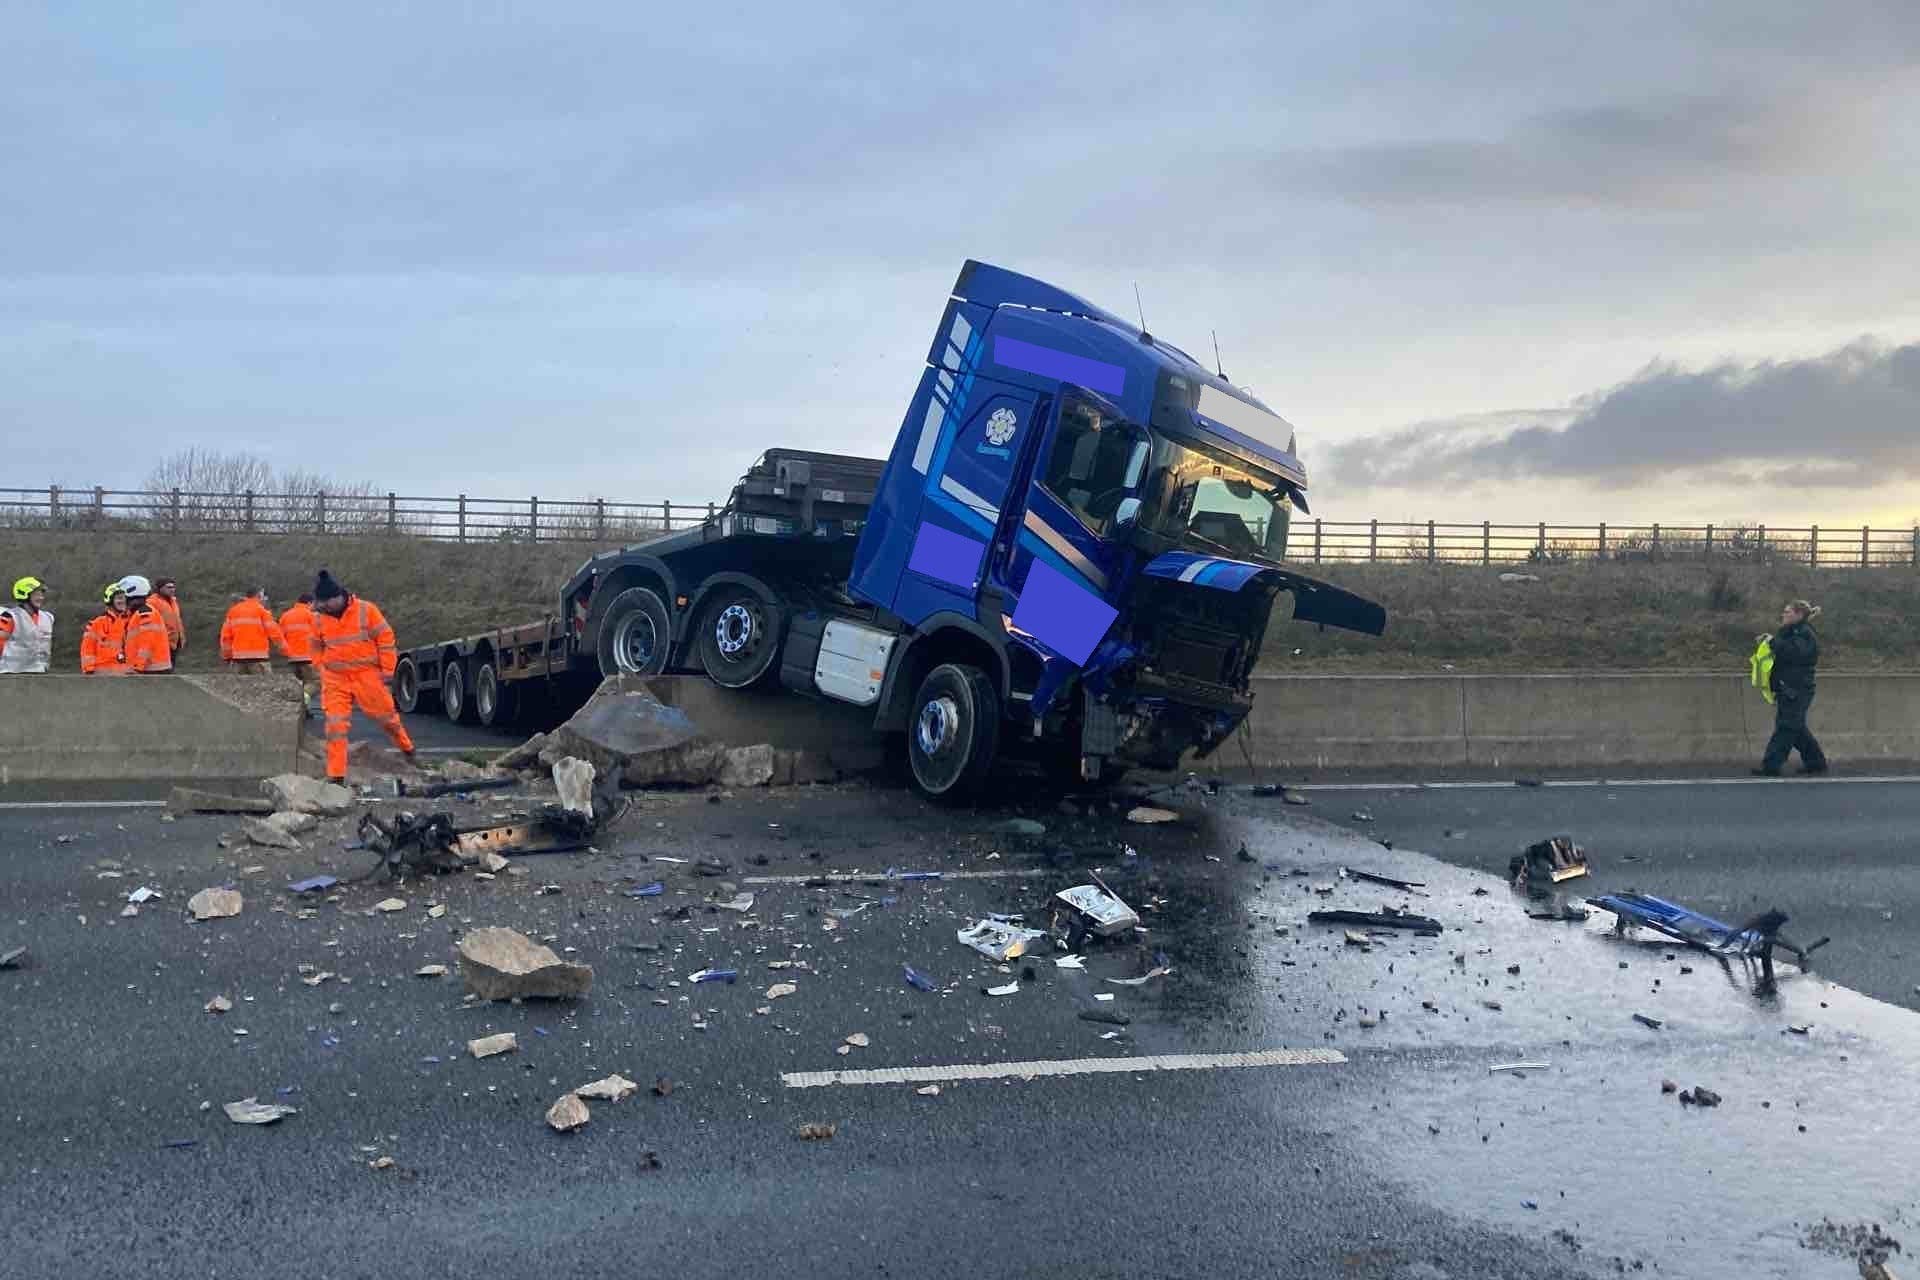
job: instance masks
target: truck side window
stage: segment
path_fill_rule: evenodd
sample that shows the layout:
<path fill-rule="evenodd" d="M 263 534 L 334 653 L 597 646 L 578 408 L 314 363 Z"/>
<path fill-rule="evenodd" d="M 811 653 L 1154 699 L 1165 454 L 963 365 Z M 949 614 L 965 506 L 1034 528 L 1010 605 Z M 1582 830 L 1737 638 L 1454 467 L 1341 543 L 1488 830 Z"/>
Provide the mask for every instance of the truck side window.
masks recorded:
<path fill-rule="evenodd" d="M 1096 533 L 1104 534 L 1121 501 L 1139 484 L 1149 454 L 1146 436 L 1126 422 L 1108 417 L 1092 405 L 1069 399 L 1062 407 L 1059 424 L 1041 480 L 1045 487 Z"/>

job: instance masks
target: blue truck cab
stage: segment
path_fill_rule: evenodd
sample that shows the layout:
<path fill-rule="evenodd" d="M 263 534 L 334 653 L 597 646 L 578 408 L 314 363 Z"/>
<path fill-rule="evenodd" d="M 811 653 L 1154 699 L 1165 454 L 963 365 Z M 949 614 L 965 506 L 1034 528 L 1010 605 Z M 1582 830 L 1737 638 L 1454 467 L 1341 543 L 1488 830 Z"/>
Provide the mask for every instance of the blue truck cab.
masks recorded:
<path fill-rule="evenodd" d="M 883 462 L 795 450 L 768 450 L 703 527 L 593 556 L 562 589 L 557 611 L 545 622 L 410 650 L 395 681 L 403 710 L 437 694 L 450 715 L 499 713 L 503 689 L 561 675 L 700 671 L 726 687 L 774 686 L 871 708 L 875 731 L 900 735 L 915 784 L 935 798 L 977 793 L 1000 756 L 1026 756 L 1065 778 L 1096 779 L 1135 765 L 1165 769 L 1215 750 L 1249 714 L 1251 677 L 1278 595 L 1293 595 L 1293 620 L 1381 634 L 1386 616 L 1380 605 L 1283 567 L 1290 513 L 1306 507 L 1307 473 L 1294 452 L 1294 429 L 1265 405 L 1167 343 L 1080 298 L 1033 278 L 971 260 L 961 269 L 889 457 Z"/>

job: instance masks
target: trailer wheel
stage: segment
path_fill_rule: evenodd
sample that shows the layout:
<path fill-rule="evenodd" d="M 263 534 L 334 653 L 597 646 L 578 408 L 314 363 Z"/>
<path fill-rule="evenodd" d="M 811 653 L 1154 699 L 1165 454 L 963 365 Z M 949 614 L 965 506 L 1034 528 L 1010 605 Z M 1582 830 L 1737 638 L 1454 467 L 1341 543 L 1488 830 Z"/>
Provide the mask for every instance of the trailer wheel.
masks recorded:
<path fill-rule="evenodd" d="M 447 720 L 454 723 L 472 720 L 472 710 L 466 688 L 466 676 L 464 663 L 458 659 L 447 659 L 443 661 L 440 691 L 443 711 Z"/>
<path fill-rule="evenodd" d="M 402 714 L 412 714 L 418 709 L 420 696 L 419 681 L 417 668 L 411 656 L 403 656 L 398 660 L 391 684 L 396 707 Z"/>
<path fill-rule="evenodd" d="M 598 656 L 601 675 L 605 677 L 621 674 L 654 675 L 665 670 L 672 645 L 672 627 L 671 616 L 664 600 L 649 587 L 634 587 L 621 592 L 608 605 L 598 630 Z"/>
<path fill-rule="evenodd" d="M 500 681 L 494 660 L 490 658 L 479 665 L 474 678 L 473 702 L 475 715 L 481 725 L 488 727 L 510 723 L 517 715 L 519 690 L 514 686 Z"/>
<path fill-rule="evenodd" d="M 776 671 L 784 622 L 782 611 L 745 586 L 728 585 L 715 589 L 698 626 L 698 648 L 703 668 L 716 685 L 733 689 L 744 689 L 766 682 Z"/>
<path fill-rule="evenodd" d="M 975 795 L 985 783 L 996 754 L 1000 720 L 999 696 L 986 672 L 966 664 L 945 664 L 935 667 L 921 683 L 916 694 L 907 733 L 909 762 L 916 787 L 933 800 L 956 801 Z"/>

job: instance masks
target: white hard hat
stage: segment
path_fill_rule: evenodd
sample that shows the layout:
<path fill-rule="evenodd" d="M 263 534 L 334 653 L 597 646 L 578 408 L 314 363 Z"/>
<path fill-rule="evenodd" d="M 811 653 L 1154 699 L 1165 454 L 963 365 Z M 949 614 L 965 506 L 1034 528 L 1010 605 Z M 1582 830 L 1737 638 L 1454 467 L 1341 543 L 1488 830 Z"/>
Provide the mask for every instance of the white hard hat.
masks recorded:
<path fill-rule="evenodd" d="M 137 575 L 129 575 L 119 580 L 118 587 L 130 597 L 149 596 L 152 592 L 151 585 L 147 578 Z"/>

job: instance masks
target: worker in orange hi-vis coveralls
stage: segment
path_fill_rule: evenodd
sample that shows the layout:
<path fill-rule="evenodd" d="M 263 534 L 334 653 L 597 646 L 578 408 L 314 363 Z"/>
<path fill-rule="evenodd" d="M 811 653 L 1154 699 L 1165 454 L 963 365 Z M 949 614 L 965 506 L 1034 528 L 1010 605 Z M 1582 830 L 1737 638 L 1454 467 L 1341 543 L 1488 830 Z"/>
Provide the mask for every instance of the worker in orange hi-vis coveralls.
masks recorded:
<path fill-rule="evenodd" d="M 398 659 L 394 633 L 376 605 L 350 594 L 326 569 L 321 569 L 313 589 L 315 621 L 312 638 L 313 663 L 320 676 L 326 750 L 326 772 L 330 781 L 345 783 L 348 765 L 348 734 L 355 705 L 372 718 L 410 759 L 415 747 L 400 718 L 389 687 Z"/>
<path fill-rule="evenodd" d="M 234 671 L 250 674 L 265 674 L 269 669 L 269 660 L 274 647 L 286 653 L 285 640 L 277 621 L 266 605 L 264 588 L 255 587 L 230 607 L 224 619 L 220 634 L 221 656 Z"/>

